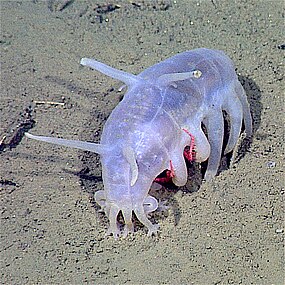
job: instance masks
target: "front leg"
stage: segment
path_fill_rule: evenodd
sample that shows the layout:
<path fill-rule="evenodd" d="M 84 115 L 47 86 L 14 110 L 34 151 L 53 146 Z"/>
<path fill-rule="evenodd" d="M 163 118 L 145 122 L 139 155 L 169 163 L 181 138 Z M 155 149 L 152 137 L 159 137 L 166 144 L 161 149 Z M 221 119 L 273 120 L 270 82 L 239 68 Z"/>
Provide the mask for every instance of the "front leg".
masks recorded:
<path fill-rule="evenodd" d="M 159 229 L 159 225 L 157 224 L 152 224 L 152 222 L 147 218 L 147 214 L 145 211 L 144 205 L 143 204 L 135 207 L 134 212 L 136 216 L 141 223 L 148 228 L 148 236 L 157 235 L 158 229 Z"/>
<path fill-rule="evenodd" d="M 110 208 L 109 209 L 108 213 L 106 213 L 108 217 L 110 224 L 108 229 L 106 233 L 106 235 L 110 235 L 111 234 L 113 235 L 115 239 L 118 239 L 121 234 L 121 233 L 118 222 L 117 221 L 117 217 L 119 213 L 120 210 L 118 206 L 114 205 L 112 205 L 106 208 Z"/>

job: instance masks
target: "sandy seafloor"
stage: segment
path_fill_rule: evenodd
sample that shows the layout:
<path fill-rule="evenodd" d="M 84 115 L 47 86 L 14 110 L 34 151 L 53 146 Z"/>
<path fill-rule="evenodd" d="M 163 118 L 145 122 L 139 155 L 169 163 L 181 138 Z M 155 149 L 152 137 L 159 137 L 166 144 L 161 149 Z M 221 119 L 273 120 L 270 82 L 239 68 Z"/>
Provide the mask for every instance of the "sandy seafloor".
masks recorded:
<path fill-rule="evenodd" d="M 1 215 L 1 284 L 284 284 L 284 223 L 284 178 L 283 174 L 284 144 L 284 71 L 282 64 L 285 51 L 277 47 L 284 43 L 282 1 L 186 1 L 96 1 L 34 0 L 30 1 L 1 1 L 1 71 L 0 128 L 1 149 L 0 158 Z M 155 215 L 151 218 L 161 225 L 158 237 L 147 238 L 145 228 L 138 226 L 134 235 L 115 241 L 112 236 L 106 237 L 107 220 L 91 200 L 95 191 L 102 189 L 101 166 L 97 155 L 37 142 L 22 137 L 23 132 L 28 130 L 35 134 L 48 135 L 99 142 L 101 132 L 107 117 L 123 96 L 118 90 L 122 83 L 79 65 L 81 57 L 92 57 L 120 69 L 136 74 L 145 68 L 179 52 L 198 47 L 206 47 L 224 50 L 234 61 L 250 102 L 254 123 L 254 137 L 249 150 L 227 170 L 209 182 L 189 183 L 187 191 L 164 189 L 161 194 L 166 194 L 169 211 L 162 215 Z M 35 101 L 48 101 L 64 103 L 64 105 L 39 104 Z"/>

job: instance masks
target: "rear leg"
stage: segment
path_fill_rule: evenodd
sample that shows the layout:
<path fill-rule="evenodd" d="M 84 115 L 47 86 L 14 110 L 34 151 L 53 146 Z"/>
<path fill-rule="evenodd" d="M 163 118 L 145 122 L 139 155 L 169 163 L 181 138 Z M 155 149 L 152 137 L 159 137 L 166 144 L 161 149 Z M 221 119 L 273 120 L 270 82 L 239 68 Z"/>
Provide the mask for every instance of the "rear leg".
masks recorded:
<path fill-rule="evenodd" d="M 173 167 L 173 173 L 174 175 L 172 179 L 173 183 L 177 186 L 183 186 L 186 184 L 187 180 L 187 169 L 184 157 L 183 156 L 183 151 L 179 152 L 179 150 L 177 150 L 171 155 Z"/>
<path fill-rule="evenodd" d="M 194 137 L 187 129 L 183 129 L 183 131 L 187 133 L 190 137 L 189 150 L 185 150 L 184 148 L 184 155 L 186 159 L 190 162 L 192 162 L 196 160 L 195 149 L 195 141 Z"/>
<path fill-rule="evenodd" d="M 116 240 L 117 240 L 121 233 L 119 227 L 117 220 L 117 216 L 118 216 L 120 210 L 117 206 L 113 205 L 110 208 L 108 213 L 107 213 L 110 223 L 109 227 L 106 233 L 106 235 L 109 235 L 112 234 Z"/>
<path fill-rule="evenodd" d="M 229 139 L 227 145 L 225 149 L 225 154 L 226 154 L 233 150 L 238 140 L 241 130 L 243 114 L 242 107 L 239 98 L 234 95 L 234 96 L 229 97 L 232 99 L 228 99 L 223 107 L 223 108 L 227 113 L 230 119 L 230 132 Z"/>
<path fill-rule="evenodd" d="M 209 156 L 207 169 L 205 175 L 204 179 L 208 181 L 212 179 L 216 174 L 220 163 L 222 148 L 224 133 L 224 120 L 223 115 L 221 110 L 213 110 L 213 111 L 209 113 L 209 114 L 205 120 L 204 123 L 207 129 L 208 137 L 211 148 L 210 156 Z"/>
<path fill-rule="evenodd" d="M 210 145 L 206 136 L 202 129 L 201 123 L 200 121 L 195 123 L 191 121 L 188 125 L 183 128 L 186 133 L 186 129 L 188 134 L 187 133 L 188 138 L 187 138 L 189 141 L 189 135 L 190 133 L 193 138 L 194 136 L 195 144 L 195 161 L 198 162 L 202 162 L 208 159 L 208 158 L 210 154 Z"/>
<path fill-rule="evenodd" d="M 242 105 L 243 117 L 245 128 L 246 136 L 249 137 L 252 135 L 252 119 L 250 111 L 250 106 L 247 99 L 245 92 L 240 82 L 236 82 L 238 83 L 235 86 L 235 92 L 240 101 L 241 105 Z"/>

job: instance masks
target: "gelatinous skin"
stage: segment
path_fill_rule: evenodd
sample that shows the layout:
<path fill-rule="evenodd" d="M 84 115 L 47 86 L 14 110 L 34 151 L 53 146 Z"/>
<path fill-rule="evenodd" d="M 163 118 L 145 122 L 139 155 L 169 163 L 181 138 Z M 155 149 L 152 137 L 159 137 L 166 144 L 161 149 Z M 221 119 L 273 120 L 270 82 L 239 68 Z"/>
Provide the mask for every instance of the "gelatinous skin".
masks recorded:
<path fill-rule="evenodd" d="M 102 134 L 100 144 L 37 136 L 26 134 L 29 138 L 95 152 L 101 154 L 102 171 L 104 190 L 98 191 L 95 196 L 95 200 L 104 210 L 110 221 L 109 233 L 115 237 L 124 236 L 133 231 L 132 212 L 148 229 L 148 235 L 156 234 L 158 226 L 151 223 L 147 216 L 151 212 L 156 210 L 158 206 L 157 200 L 148 194 L 153 182 L 157 176 L 165 170 L 171 168 L 169 175 L 176 186 L 183 186 L 187 181 L 187 170 L 183 154 L 186 146 L 195 147 L 195 160 L 201 162 L 208 159 L 208 165 L 204 179 L 209 180 L 216 175 L 220 161 L 224 134 L 224 123 L 222 111 L 227 112 L 231 125 L 229 138 L 225 153 L 230 152 L 235 147 L 244 121 L 246 136 L 252 136 L 252 124 L 249 106 L 245 93 L 236 75 L 232 61 L 221 51 L 202 48 L 178 54 L 148 68 L 138 75 L 134 75 L 113 68 L 92 59 L 83 58 L 80 64 L 88 66 L 116 79 L 121 80 L 128 86 L 128 90 L 120 103 L 113 111 L 106 122 Z M 122 233 L 117 222 L 117 215 L 121 211 L 125 221 L 125 227 Z M 207 129 L 208 139 L 205 135 L 201 126 L 202 122 Z M 192 151 L 188 155 L 191 160 Z"/>

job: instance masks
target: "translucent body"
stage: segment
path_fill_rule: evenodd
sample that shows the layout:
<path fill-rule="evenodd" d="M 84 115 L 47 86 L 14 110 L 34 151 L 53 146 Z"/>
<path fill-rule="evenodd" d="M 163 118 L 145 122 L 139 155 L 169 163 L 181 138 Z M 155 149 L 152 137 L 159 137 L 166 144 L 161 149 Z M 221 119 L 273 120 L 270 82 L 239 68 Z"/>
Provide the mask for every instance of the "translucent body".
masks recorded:
<path fill-rule="evenodd" d="M 231 124 L 229 140 L 225 151 L 229 152 L 235 147 L 241 130 L 242 120 L 244 120 L 246 135 L 250 136 L 252 132 L 251 117 L 247 100 L 243 89 L 236 75 L 232 61 L 221 51 L 205 49 L 197 49 L 178 54 L 148 68 L 137 76 L 123 72 L 91 59 L 82 58 L 81 63 L 124 82 L 129 88 L 122 101 L 113 111 L 106 122 L 99 144 L 28 135 L 32 138 L 58 144 L 85 149 L 99 153 L 101 157 L 104 189 L 96 193 L 95 198 L 104 210 L 110 221 L 110 226 L 108 232 L 117 237 L 122 233 L 117 224 L 117 215 L 121 210 L 125 220 L 124 237 L 129 232 L 133 231 L 132 216 L 133 211 L 139 220 L 147 227 L 149 235 L 156 233 L 158 226 L 151 223 L 147 217 L 148 212 L 156 210 L 157 202 L 155 198 L 148 195 L 149 190 L 155 178 L 172 163 L 175 175 L 173 181 L 176 185 L 181 186 L 187 182 L 187 171 L 183 153 L 185 147 L 190 144 L 190 136 L 182 129 L 185 129 L 193 135 L 195 140 L 196 158 L 198 162 L 208 160 L 208 165 L 204 179 L 209 180 L 216 175 L 220 161 L 224 134 L 223 110 L 228 113 Z M 208 140 L 202 130 L 201 123 L 207 128 Z"/>

